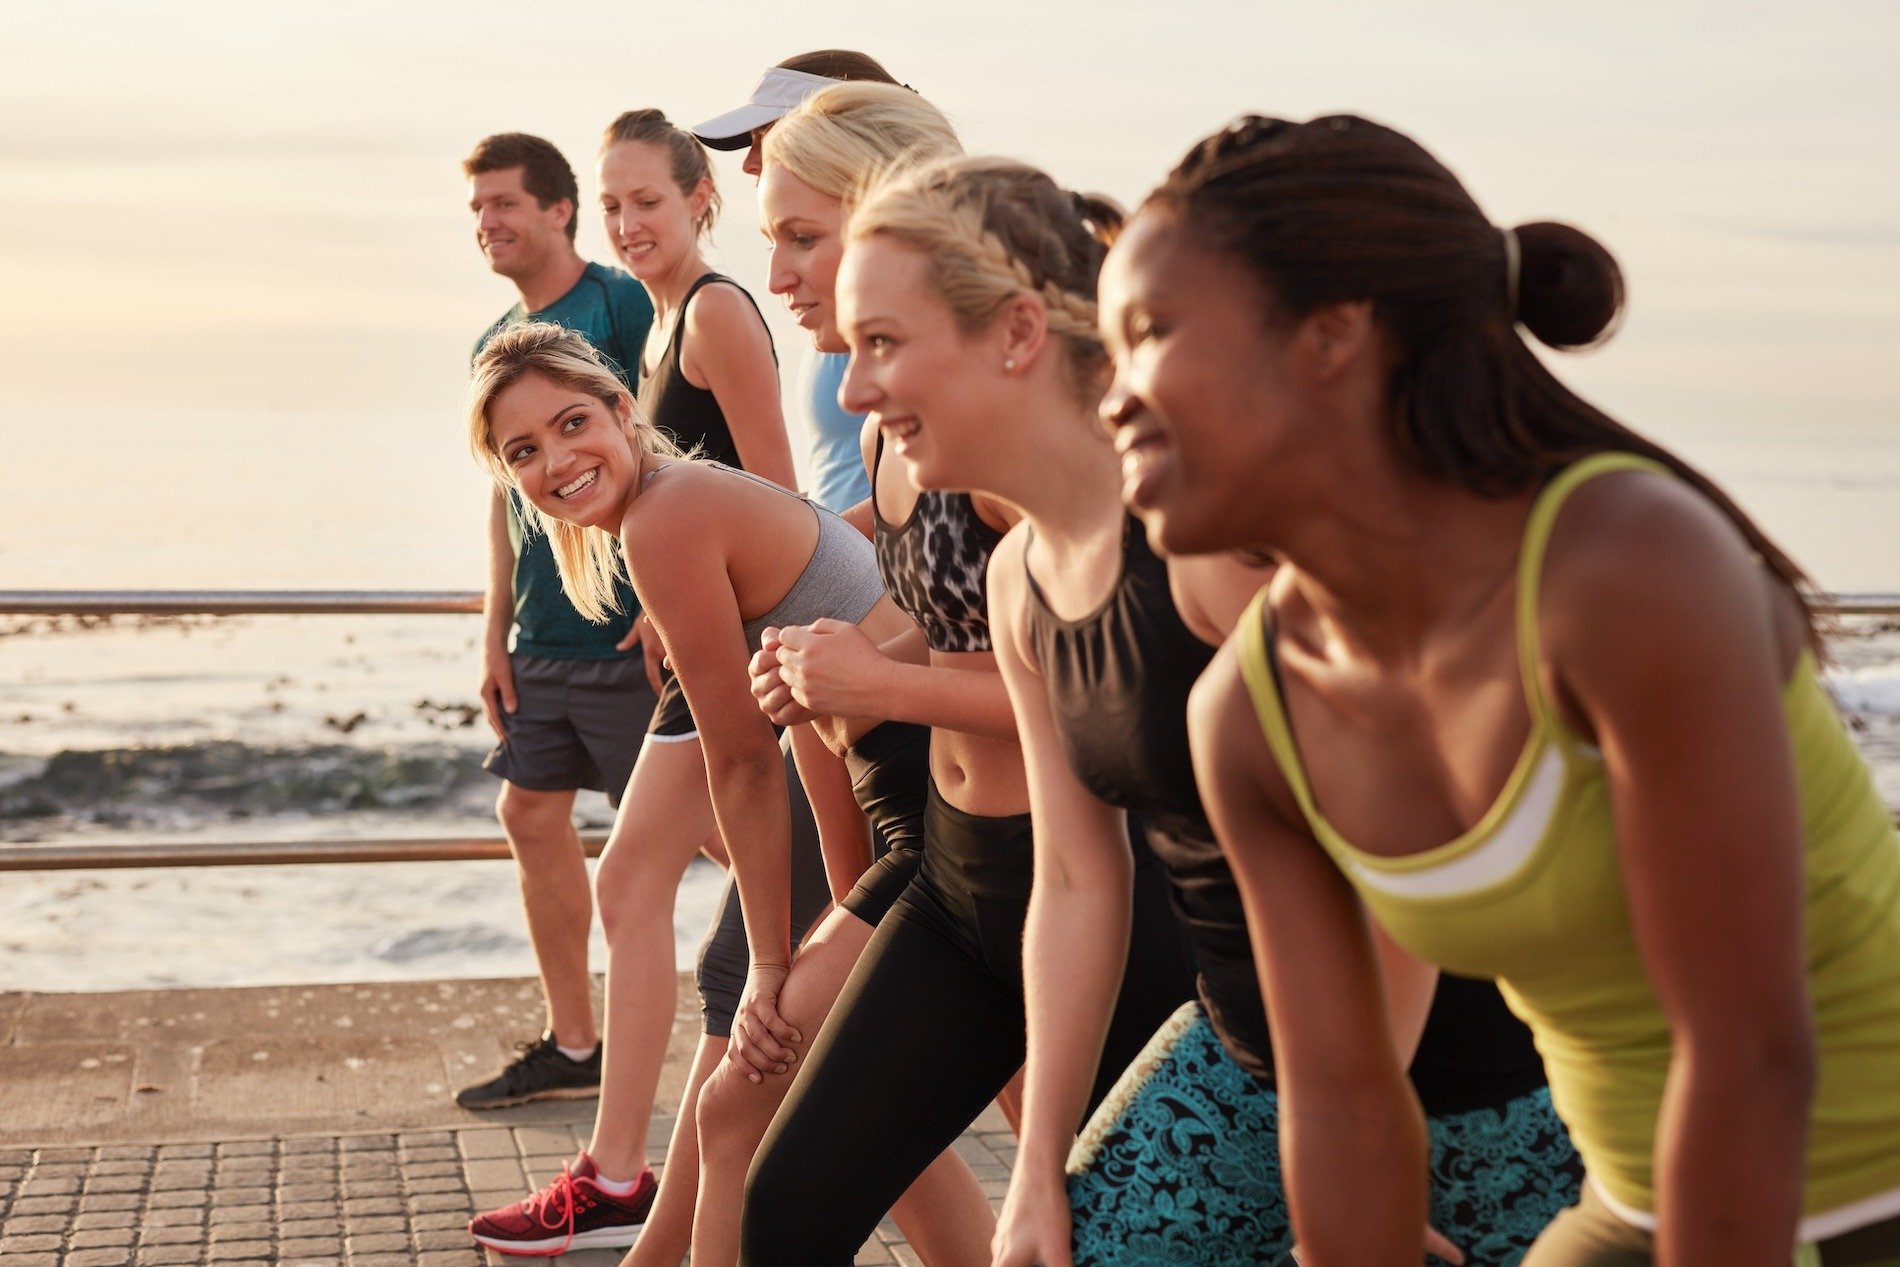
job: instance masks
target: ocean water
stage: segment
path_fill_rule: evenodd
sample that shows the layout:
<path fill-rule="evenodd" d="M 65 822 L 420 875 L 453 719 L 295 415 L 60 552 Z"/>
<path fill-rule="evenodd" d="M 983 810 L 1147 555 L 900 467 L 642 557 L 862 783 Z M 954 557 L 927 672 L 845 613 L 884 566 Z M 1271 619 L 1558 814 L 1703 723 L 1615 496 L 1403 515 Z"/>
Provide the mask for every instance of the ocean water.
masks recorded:
<path fill-rule="evenodd" d="M 478 767 L 492 739 L 476 700 L 478 617 L 446 616 L 79 620 L 0 617 L 0 842 L 494 834 L 494 780 Z M 482 489 L 447 429 L 404 428 L 392 445 L 394 420 L 352 417 L 272 424 L 269 452 L 245 443 L 239 420 L 212 417 L 165 444 L 147 428 L 103 422 L 108 471 L 123 470 L 106 515 L 72 517 L 66 487 L 0 466 L 0 503 L 9 506 L 9 531 L 0 542 L 0 588 L 477 588 L 481 571 Z M 73 990 L 531 974 L 534 970 L 511 863 L 425 863 L 0 875 L 0 989 Z M 1686 433 L 1668 440 L 1722 482 L 1831 589 L 1900 591 L 1899 437 L 1864 427 L 1797 436 L 1764 431 Z M 1829 679 L 1889 802 L 1900 806 L 1900 621 L 1855 620 L 1835 640 Z M 281 471 L 334 459 L 340 446 L 384 455 L 357 482 L 326 491 L 319 506 L 284 494 Z M 688 964 L 721 883 L 716 867 L 694 864 L 675 915 L 679 961 Z M 583 794 L 577 816 L 596 829 L 612 821 L 603 796 Z M 201 474 L 214 469 L 229 495 L 208 495 Z M 416 484 L 420 469 L 454 472 Z"/>

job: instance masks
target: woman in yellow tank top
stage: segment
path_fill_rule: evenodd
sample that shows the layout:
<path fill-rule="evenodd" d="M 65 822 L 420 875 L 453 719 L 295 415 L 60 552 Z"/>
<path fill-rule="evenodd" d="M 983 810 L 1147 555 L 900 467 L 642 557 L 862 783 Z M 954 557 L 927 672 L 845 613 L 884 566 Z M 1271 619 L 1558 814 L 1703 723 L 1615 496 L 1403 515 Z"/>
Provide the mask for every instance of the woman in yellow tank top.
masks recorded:
<path fill-rule="evenodd" d="M 1547 222 L 1499 231 L 1447 170 L 1402 134 L 1355 117 L 1295 124 L 1249 117 L 1196 146 L 1132 220 L 1102 273 L 1102 318 L 1118 377 L 1103 407 L 1123 457 L 1124 493 L 1158 548 L 1182 554 L 1248 547 L 1283 565 L 1194 693 L 1194 759 L 1211 812 L 1242 888 L 1275 1035 L 1286 1171 L 1306 1265 L 1416 1263 L 1425 1189 L 1419 1115 L 1385 1034 L 1364 912 L 1419 956 L 1462 974 L 1495 977 L 1538 1038 L 1557 1103 L 1590 1170 L 1583 1204 L 1558 1217 L 1524 1261 L 1537 1267 L 1900 1263 L 1900 841 L 1815 672 L 1816 637 L 1801 571 L 1703 476 L 1569 392 L 1532 354 L 1517 328 L 1560 350 L 1600 342 L 1622 309 L 1622 278 L 1610 254 L 1580 230 Z"/>

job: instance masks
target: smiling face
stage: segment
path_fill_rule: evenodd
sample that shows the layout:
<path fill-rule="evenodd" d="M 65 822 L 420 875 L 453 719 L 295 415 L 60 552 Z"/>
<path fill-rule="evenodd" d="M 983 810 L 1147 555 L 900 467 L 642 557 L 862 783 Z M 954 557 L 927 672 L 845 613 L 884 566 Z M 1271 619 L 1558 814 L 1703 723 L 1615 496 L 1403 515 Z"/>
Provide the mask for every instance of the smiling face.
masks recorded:
<path fill-rule="evenodd" d="M 566 522 L 616 531 L 633 492 L 641 461 L 630 432 L 631 402 L 623 395 L 612 405 L 580 388 L 566 387 L 541 374 L 528 373 L 495 395 L 487 411 L 492 446 L 526 500 L 548 515 Z"/>
<path fill-rule="evenodd" d="M 1115 378 L 1100 407 L 1122 461 L 1123 501 L 1144 520 L 1154 546 L 1177 554 L 1263 544 L 1261 516 L 1276 502 L 1275 488 L 1291 477 L 1301 453 L 1301 386 L 1294 368 L 1296 334 L 1269 325 L 1270 301 L 1245 268 L 1190 241 L 1173 212 L 1149 210 L 1135 217 L 1105 260 L 1100 283 L 1100 323 L 1105 345 L 1114 358 Z"/>
<path fill-rule="evenodd" d="M 710 181 L 702 181 L 690 191 L 682 191 L 672 175 L 670 153 L 663 147 L 643 141 L 625 141 L 609 146 L 600 157 L 598 175 L 604 229 L 622 265 L 635 277 L 644 280 L 660 277 L 686 260 L 695 249 L 700 218 L 705 215 L 711 194 Z"/>
<path fill-rule="evenodd" d="M 837 323 L 852 357 L 840 390 L 840 405 L 849 412 L 871 415 L 884 439 L 906 463 L 913 483 L 922 489 L 965 489 L 979 486 L 971 469 L 970 455 L 981 452 L 981 436 L 994 411 L 988 407 L 989 388 L 1003 360 L 996 332 L 965 333 L 928 281 L 928 259 L 922 252 L 879 235 L 850 242 L 836 276 Z"/>
<path fill-rule="evenodd" d="M 782 296 L 795 321 L 809 333 L 815 347 L 822 352 L 843 352 L 848 350 L 837 325 L 835 297 L 836 280 L 843 251 L 841 200 L 822 194 L 776 163 L 765 168 L 758 186 L 762 229 L 770 244 L 769 289 Z"/>
<path fill-rule="evenodd" d="M 475 174 L 470 179 L 470 208 L 475 218 L 476 240 L 494 272 L 511 279 L 529 277 L 567 248 L 566 227 L 574 212 L 573 204 L 561 198 L 544 208 L 523 186 L 524 168 L 514 167 Z"/>

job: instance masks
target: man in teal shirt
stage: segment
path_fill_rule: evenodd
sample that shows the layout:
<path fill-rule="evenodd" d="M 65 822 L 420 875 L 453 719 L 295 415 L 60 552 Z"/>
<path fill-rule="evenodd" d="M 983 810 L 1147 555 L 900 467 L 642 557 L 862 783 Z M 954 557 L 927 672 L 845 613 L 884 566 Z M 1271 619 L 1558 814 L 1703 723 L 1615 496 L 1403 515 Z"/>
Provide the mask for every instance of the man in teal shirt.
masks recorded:
<path fill-rule="evenodd" d="M 623 580 L 618 596 L 622 613 L 605 625 L 586 621 L 564 597 L 547 536 L 532 529 L 516 496 L 496 492 L 491 507 L 481 695 L 489 723 L 500 741 L 484 765 L 504 781 L 496 810 L 517 861 L 528 925 L 547 1003 L 547 1031 L 494 1079 L 459 1092 L 458 1104 L 487 1109 L 544 1098 L 574 1098 L 598 1094 L 601 1058 L 587 963 L 593 903 L 585 857 L 572 817 L 575 792 L 581 786 L 603 791 L 617 805 L 639 751 L 655 699 L 638 646 L 637 601 Z M 632 389 L 653 310 L 643 286 L 623 272 L 581 259 L 574 246 L 579 189 L 572 169 L 552 143 L 527 134 L 509 133 L 483 138 L 465 162 L 477 240 L 492 270 L 515 284 L 519 301 L 480 337 L 476 352 L 505 327 L 524 320 L 552 321 L 586 336 Z"/>

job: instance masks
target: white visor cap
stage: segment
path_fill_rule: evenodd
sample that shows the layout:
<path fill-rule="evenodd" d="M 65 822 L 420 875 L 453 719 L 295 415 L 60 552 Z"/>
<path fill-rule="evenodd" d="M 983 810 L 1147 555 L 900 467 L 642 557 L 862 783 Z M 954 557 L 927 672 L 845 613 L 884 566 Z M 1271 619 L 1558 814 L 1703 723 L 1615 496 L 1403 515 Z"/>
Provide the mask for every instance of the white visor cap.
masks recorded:
<path fill-rule="evenodd" d="M 752 130 L 777 121 L 814 93 L 842 81 L 795 70 L 775 67 L 766 71 L 745 105 L 694 126 L 691 130 L 700 141 L 714 149 L 733 150 L 749 147 Z"/>

